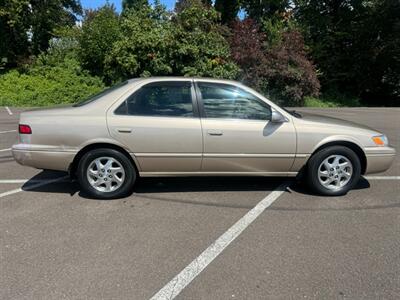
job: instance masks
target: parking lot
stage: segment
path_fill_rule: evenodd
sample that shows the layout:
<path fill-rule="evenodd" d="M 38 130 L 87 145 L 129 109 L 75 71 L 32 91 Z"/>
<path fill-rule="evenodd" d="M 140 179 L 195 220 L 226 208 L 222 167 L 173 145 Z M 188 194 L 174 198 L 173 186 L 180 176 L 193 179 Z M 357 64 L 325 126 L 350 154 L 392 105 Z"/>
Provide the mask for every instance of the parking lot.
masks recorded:
<path fill-rule="evenodd" d="M 0 107 L 0 299 L 147 299 L 154 298 L 202 299 L 400 299 L 400 108 L 299 109 L 362 123 L 386 133 L 398 154 L 392 167 L 387 172 L 364 177 L 355 189 L 344 197 L 321 197 L 314 195 L 291 179 L 279 178 L 228 177 L 210 178 L 153 178 L 140 180 L 133 195 L 124 199 L 105 201 L 89 199 L 80 194 L 78 185 L 65 177 L 66 173 L 43 171 L 21 166 L 14 161 L 9 149 L 16 139 L 19 109 Z"/>

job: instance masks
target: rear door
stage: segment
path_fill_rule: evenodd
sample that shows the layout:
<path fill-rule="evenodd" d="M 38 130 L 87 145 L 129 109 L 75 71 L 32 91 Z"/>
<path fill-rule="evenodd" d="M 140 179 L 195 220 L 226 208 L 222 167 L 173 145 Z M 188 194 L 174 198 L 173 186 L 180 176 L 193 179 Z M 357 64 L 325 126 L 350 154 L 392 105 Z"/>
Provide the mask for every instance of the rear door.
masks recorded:
<path fill-rule="evenodd" d="M 202 154 L 202 134 L 200 121 L 197 111 L 192 80 L 188 79 L 183 79 L 179 81 L 161 81 L 145 84 L 134 92 L 116 109 L 108 112 L 108 125 L 112 136 L 117 140 L 128 147 L 135 156 L 140 165 L 141 172 L 156 173 L 193 172 L 200 171 Z"/>
<path fill-rule="evenodd" d="M 277 124 L 270 121 L 272 110 L 268 104 L 251 93 L 234 85 L 196 80 L 196 87 L 200 106 L 204 146 L 202 171 L 209 172 L 271 173 L 276 175 L 289 171 L 294 161 L 296 148 L 296 136 L 294 127 L 291 121 Z"/>

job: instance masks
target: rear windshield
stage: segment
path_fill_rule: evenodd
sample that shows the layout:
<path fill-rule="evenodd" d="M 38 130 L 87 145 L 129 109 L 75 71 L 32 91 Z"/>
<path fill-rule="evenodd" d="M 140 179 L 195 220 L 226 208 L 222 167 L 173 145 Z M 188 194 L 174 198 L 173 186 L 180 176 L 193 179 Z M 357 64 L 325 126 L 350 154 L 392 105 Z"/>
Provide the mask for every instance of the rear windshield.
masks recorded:
<path fill-rule="evenodd" d="M 81 101 L 73 105 L 73 107 L 80 107 L 88 104 L 91 103 L 104 96 L 125 85 L 129 82 L 128 81 L 124 81 L 109 88 L 104 90 L 101 92 L 92 96 L 89 98 Z"/>

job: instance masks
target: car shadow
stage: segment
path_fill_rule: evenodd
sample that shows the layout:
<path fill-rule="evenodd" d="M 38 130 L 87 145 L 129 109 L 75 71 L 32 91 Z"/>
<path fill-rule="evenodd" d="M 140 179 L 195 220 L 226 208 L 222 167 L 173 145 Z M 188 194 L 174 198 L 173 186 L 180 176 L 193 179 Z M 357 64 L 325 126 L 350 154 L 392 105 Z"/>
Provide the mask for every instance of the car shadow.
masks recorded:
<path fill-rule="evenodd" d="M 293 191 L 297 193 L 312 196 L 322 197 L 321 196 L 310 189 L 305 182 L 301 181 L 295 181 L 293 185 L 289 188 Z M 368 189 L 370 188 L 370 184 L 366 178 L 362 177 L 361 177 L 359 181 L 355 187 L 354 186 L 353 190 L 359 190 Z"/>
<path fill-rule="evenodd" d="M 147 178 L 139 178 L 134 189 L 134 194 L 138 196 L 144 196 L 147 194 L 155 194 L 199 192 L 240 192 L 263 191 L 268 192 L 272 191 L 284 182 L 289 182 L 290 188 L 286 190 L 290 193 L 294 192 L 312 196 L 319 196 L 310 190 L 305 183 L 299 182 L 292 178 L 276 177 L 255 177 L 251 176 L 241 177 L 169 177 Z M 66 172 L 47 171 L 43 171 L 33 177 L 22 186 L 23 190 L 34 192 L 40 192 L 64 194 L 68 194 L 72 196 L 76 194 L 87 199 L 94 199 L 80 190 L 79 184 L 75 180 L 71 180 Z M 371 186 L 368 181 L 363 176 L 355 188 L 358 190 L 367 189 Z M 43 184 L 48 181 L 52 181 L 51 183 Z M 55 181 L 57 178 L 61 181 Z"/>

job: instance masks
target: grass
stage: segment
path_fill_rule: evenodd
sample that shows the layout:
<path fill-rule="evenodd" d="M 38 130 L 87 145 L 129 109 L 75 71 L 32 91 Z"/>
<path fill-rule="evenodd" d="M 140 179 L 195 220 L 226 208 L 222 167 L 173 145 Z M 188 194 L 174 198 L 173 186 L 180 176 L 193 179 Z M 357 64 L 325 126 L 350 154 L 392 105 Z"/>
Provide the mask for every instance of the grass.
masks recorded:
<path fill-rule="evenodd" d="M 304 102 L 304 107 L 317 107 L 322 108 L 347 107 L 355 107 L 360 106 L 360 102 L 359 99 L 355 98 L 351 98 L 338 95 L 332 96 L 326 95 L 319 98 L 313 97 L 305 97 Z"/>

